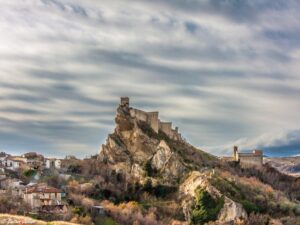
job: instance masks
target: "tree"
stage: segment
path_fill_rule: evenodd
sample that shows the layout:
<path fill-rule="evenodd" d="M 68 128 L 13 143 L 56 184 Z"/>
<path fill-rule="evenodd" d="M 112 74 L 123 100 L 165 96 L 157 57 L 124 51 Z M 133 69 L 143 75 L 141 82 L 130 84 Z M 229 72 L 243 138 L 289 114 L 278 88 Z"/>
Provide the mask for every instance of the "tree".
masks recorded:
<path fill-rule="evenodd" d="M 192 214 L 191 223 L 193 224 L 197 224 L 201 225 L 207 222 L 216 220 L 219 212 L 223 206 L 224 204 L 224 196 L 215 199 L 215 198 L 211 197 L 211 196 L 207 191 L 203 189 L 199 189 L 198 191 L 197 189 L 196 201 Z"/>

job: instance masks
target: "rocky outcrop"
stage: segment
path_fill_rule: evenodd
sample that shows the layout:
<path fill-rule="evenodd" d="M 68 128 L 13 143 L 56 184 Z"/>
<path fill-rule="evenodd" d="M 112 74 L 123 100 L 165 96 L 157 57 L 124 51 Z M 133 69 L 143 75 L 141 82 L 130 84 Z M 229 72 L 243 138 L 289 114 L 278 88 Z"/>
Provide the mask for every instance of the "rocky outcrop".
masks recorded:
<path fill-rule="evenodd" d="M 197 188 L 205 188 L 210 195 L 216 198 L 223 195 L 208 182 L 212 171 L 208 169 L 216 162 L 216 158 L 204 152 L 197 149 L 183 141 L 178 141 L 168 138 L 165 134 L 154 132 L 148 124 L 140 121 L 136 118 L 131 116 L 129 106 L 125 104 L 118 107 L 116 118 L 116 127 L 114 132 L 108 136 L 106 144 L 102 146 L 98 159 L 103 163 L 111 170 L 125 175 L 126 179 L 119 179 L 119 182 L 139 182 L 143 185 L 151 176 L 152 185 L 162 184 L 166 186 L 179 187 L 179 193 L 176 192 L 176 201 L 180 201 L 187 222 L 190 220 L 192 207 L 195 203 L 195 196 Z M 241 205 L 226 197 L 224 199 L 224 206 L 221 210 L 218 217 L 219 222 L 228 222 L 233 221 L 238 218 L 242 218 L 246 217 L 246 213 Z M 178 184 L 184 180 L 180 186 Z M 200 171 L 201 168 L 207 168 Z M 121 186 L 128 186 L 121 184 Z"/>
<path fill-rule="evenodd" d="M 169 147 L 166 141 L 151 137 L 145 133 L 140 126 L 140 122 L 135 118 L 131 117 L 129 111 L 131 110 L 126 106 L 120 106 L 117 111 L 116 120 L 116 127 L 114 133 L 109 135 L 105 145 L 103 145 L 98 158 L 101 161 L 109 164 L 112 169 L 119 172 L 125 173 L 128 178 L 132 177 L 142 181 L 148 173 L 144 169 L 146 162 L 150 161 L 152 169 L 158 172 L 163 181 L 169 183 L 174 183 L 187 170 L 180 156 Z M 149 126 L 146 128 L 152 130 Z"/>
<path fill-rule="evenodd" d="M 240 203 L 235 202 L 232 200 L 226 197 L 225 198 L 224 206 L 221 210 L 218 216 L 218 220 L 221 222 L 229 222 L 234 221 L 241 218 L 247 218 L 247 214 Z"/>
<path fill-rule="evenodd" d="M 179 190 L 184 196 L 182 204 L 184 213 L 187 221 L 190 221 L 191 217 L 191 209 L 194 203 L 195 193 L 196 195 L 196 190 L 200 188 L 204 188 L 212 197 L 217 198 L 222 196 L 219 190 L 218 190 L 213 186 L 209 183 L 209 179 L 208 179 L 211 175 L 211 171 L 202 171 L 204 172 L 193 171 L 185 181 L 181 185 Z M 220 212 L 218 216 L 218 222 L 231 222 L 241 218 L 247 218 L 247 212 L 243 209 L 242 205 L 232 200 L 225 196 L 224 201 L 224 205 Z"/>
<path fill-rule="evenodd" d="M 172 177 L 173 178 L 177 178 L 181 176 L 186 170 L 186 169 L 182 162 L 181 161 L 179 156 L 174 152 L 172 152 L 170 148 L 164 140 L 161 140 L 158 146 L 157 145 L 157 150 L 153 157 L 151 162 L 152 168 L 153 168 L 159 172 L 163 177 L 168 178 Z"/>

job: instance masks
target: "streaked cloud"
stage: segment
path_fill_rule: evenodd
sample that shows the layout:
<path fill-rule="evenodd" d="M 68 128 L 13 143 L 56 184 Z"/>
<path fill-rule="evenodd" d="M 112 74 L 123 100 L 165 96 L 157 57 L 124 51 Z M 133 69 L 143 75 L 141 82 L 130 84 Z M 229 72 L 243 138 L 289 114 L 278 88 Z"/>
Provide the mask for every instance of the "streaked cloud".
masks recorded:
<path fill-rule="evenodd" d="M 179 126 L 184 136 L 194 144 L 219 154 L 227 153 L 231 144 L 238 143 L 245 149 L 256 147 L 266 148 L 280 146 L 280 151 L 286 150 L 286 154 L 296 154 L 281 143 L 270 144 L 277 134 L 295 134 L 299 130 L 300 90 L 299 60 L 300 56 L 299 37 L 300 33 L 299 2 L 295 0 L 285 0 L 263 1 L 259 0 L 239 1 L 235 0 L 217 1 L 197 0 L 143 1 L 45 0 L 2 1 L 0 9 L 0 148 L 9 151 L 20 152 L 36 150 L 51 155 L 63 156 L 69 154 L 83 156 L 97 153 L 100 145 L 104 142 L 107 134 L 113 130 L 115 109 L 118 104 L 119 96 L 126 95 L 130 96 L 133 105 L 149 110 L 159 110 L 163 119 L 172 121 Z M 296 142 L 289 140 L 287 144 Z"/>

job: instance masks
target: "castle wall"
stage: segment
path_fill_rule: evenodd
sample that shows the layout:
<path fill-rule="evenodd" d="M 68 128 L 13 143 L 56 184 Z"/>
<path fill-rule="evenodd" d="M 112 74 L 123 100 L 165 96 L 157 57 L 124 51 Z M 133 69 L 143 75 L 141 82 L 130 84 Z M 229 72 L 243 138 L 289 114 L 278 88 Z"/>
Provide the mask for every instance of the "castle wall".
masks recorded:
<path fill-rule="evenodd" d="M 233 160 L 239 162 L 239 163 L 242 167 L 253 166 L 262 166 L 263 164 L 263 152 L 260 150 L 253 150 L 253 152 L 249 153 L 240 153 L 238 152 L 238 148 L 239 147 L 235 146 L 233 148 Z"/>
<path fill-rule="evenodd" d="M 159 127 L 159 125 L 158 112 L 146 112 L 138 109 L 132 108 L 131 107 L 130 112 L 131 117 L 134 117 L 141 121 L 143 121 L 150 125 L 153 130 L 157 133 L 158 133 Z"/>
<path fill-rule="evenodd" d="M 147 112 L 147 121 L 148 123 L 156 133 L 158 133 L 159 127 L 159 125 L 158 112 Z"/>
<path fill-rule="evenodd" d="M 139 120 L 146 122 L 148 121 L 148 117 L 147 112 L 144 112 L 144 111 L 132 108 L 131 110 L 130 108 L 130 113 L 131 117 L 135 117 Z"/>
<path fill-rule="evenodd" d="M 165 134 L 169 136 L 169 137 L 173 135 L 172 130 L 172 122 L 160 122 L 160 128 Z"/>
<path fill-rule="evenodd" d="M 262 155 L 246 154 L 241 154 L 240 152 L 239 157 L 239 161 L 242 167 L 243 166 L 262 166 L 263 162 L 263 158 Z"/>
<path fill-rule="evenodd" d="M 131 117 L 135 117 L 138 120 L 145 122 L 149 125 L 150 125 L 153 130 L 154 130 L 157 134 L 160 128 L 164 133 L 166 133 L 171 139 L 181 140 L 181 136 L 178 132 L 178 127 L 174 128 L 176 130 L 172 129 L 172 123 L 170 122 L 160 122 L 159 117 L 159 112 L 146 112 L 138 109 L 132 108 L 129 108 L 129 97 L 121 97 L 120 105 L 123 107 L 128 107 L 129 111 Z"/>
<path fill-rule="evenodd" d="M 182 140 L 181 135 L 182 134 L 178 133 L 178 129 L 174 129 L 176 130 L 172 129 L 171 136 L 172 139 L 177 140 Z"/>

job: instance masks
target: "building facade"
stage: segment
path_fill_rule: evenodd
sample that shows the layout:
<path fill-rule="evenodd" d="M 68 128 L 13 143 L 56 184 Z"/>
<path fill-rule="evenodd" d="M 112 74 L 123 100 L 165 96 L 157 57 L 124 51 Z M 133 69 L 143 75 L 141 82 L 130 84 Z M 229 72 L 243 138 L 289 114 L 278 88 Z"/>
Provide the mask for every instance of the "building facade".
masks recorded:
<path fill-rule="evenodd" d="M 240 153 L 238 151 L 238 147 L 236 146 L 234 146 L 233 151 L 233 157 L 234 161 L 239 162 L 240 165 L 244 167 L 251 166 L 256 166 L 261 167 L 263 164 L 263 151 L 259 150 L 253 150 L 252 152 Z"/>
<path fill-rule="evenodd" d="M 34 209 L 39 208 L 45 206 L 55 206 L 62 205 L 61 202 L 61 191 L 58 189 L 51 187 L 50 187 L 45 184 L 37 184 L 33 186 L 25 189 L 24 192 L 23 197 L 25 202 L 29 204 L 32 209 Z"/>
<path fill-rule="evenodd" d="M 57 159 L 46 159 L 45 166 L 47 169 L 60 169 L 61 167 L 61 160 Z"/>

